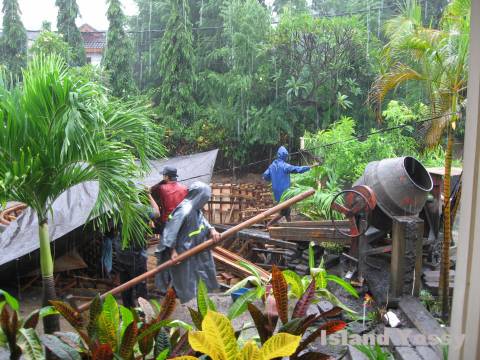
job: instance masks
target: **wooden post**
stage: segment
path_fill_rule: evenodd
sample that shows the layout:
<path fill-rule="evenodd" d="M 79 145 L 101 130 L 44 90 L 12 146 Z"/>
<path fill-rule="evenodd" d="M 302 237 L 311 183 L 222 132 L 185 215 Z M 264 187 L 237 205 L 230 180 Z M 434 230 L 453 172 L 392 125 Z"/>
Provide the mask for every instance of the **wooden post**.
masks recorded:
<path fill-rule="evenodd" d="M 418 296 L 420 288 L 420 282 L 422 270 L 422 248 L 424 224 L 420 218 L 412 216 L 400 216 L 398 217 L 393 217 L 392 234 L 392 250 L 391 263 L 390 286 L 390 296 L 394 302 L 399 299 L 402 295 L 411 295 Z"/>
<path fill-rule="evenodd" d="M 478 304 L 480 296 L 480 282 L 478 278 L 480 271 L 480 69 L 478 65 L 480 61 L 480 0 L 472 0 L 471 9 L 470 46 L 470 64 L 468 82 L 468 100 L 465 127 L 464 156 L 463 176 L 459 234 L 452 311 L 450 334 L 452 338 L 448 356 L 450 360 L 466 359 L 480 359 L 480 308 Z"/>

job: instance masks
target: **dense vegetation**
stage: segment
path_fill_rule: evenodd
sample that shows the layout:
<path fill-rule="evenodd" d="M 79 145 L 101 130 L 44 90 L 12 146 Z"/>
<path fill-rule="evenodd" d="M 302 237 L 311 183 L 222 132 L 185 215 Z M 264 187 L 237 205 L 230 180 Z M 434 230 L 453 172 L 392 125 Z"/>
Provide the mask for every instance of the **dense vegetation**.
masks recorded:
<path fill-rule="evenodd" d="M 3 17 L 3 34 L 4 34 L 0 40 L 0 59 L 14 79 L 21 76 L 21 69 L 26 66 L 27 54 L 27 34 L 20 17 L 20 10 L 17 0 L 5 0 L 2 7 Z"/>
<path fill-rule="evenodd" d="M 157 107 L 158 119 L 167 127 L 169 149 L 182 152 L 219 147 L 226 159 L 222 167 L 242 164 L 269 157 L 279 144 L 286 144 L 293 148 L 298 148 L 298 139 L 307 131 L 314 133 L 327 127 L 345 115 L 355 120 L 357 132 L 363 133 L 374 127 L 378 127 L 375 114 L 367 104 L 369 88 L 382 68 L 381 58 L 383 45 L 387 40 L 383 31 L 386 21 L 402 11 L 393 1 L 381 3 L 362 1 L 314 1 L 309 7 L 306 1 L 275 1 L 272 9 L 261 1 L 249 0 L 224 1 L 220 0 L 188 1 L 138 0 L 139 14 L 130 20 L 135 43 L 136 61 L 134 70 L 136 83 L 141 91 L 151 93 Z M 413 108 L 429 101 L 419 86 L 414 84 L 405 89 L 401 86 L 393 97 Z M 421 14 L 423 23 L 438 24 L 443 3 L 421 4 L 426 11 Z M 179 49 L 174 53 L 164 46 L 167 40 L 170 47 Z M 169 69 L 177 69 L 175 79 L 171 78 Z M 172 27 L 177 26 L 177 36 L 172 38 Z"/>
<path fill-rule="evenodd" d="M 222 150 L 218 165 L 225 167 L 238 166 L 271 156 L 279 144 L 288 145 L 290 149 L 298 148 L 299 138 L 308 132 L 313 134 L 325 129 L 343 117 L 350 117 L 355 123 L 355 136 L 381 126 L 373 108 L 368 105 L 369 91 L 377 76 L 388 72 L 384 46 L 388 45 L 395 25 L 389 20 L 405 12 L 395 1 L 353 1 L 329 0 L 307 2 L 303 0 L 275 0 L 272 7 L 258 0 L 136 0 L 139 11 L 137 15 L 125 20 L 119 1 L 110 1 L 107 16 L 110 24 L 102 67 L 105 73 L 85 69 L 81 72 L 100 80 L 116 96 L 140 96 L 152 100 L 157 120 L 166 129 L 166 144 L 171 153 L 185 153 L 217 147 Z M 32 53 L 53 52 L 63 55 L 69 64 L 82 66 L 85 62 L 83 42 L 74 21 L 79 15 L 76 0 L 57 0 L 59 37 L 45 30 L 32 47 Z M 394 99 L 405 105 L 407 109 L 416 109 L 431 102 L 421 84 L 413 84 L 399 86 L 394 93 L 387 95 L 386 101 Z M 421 10 L 416 16 L 416 25 L 429 24 L 435 29 L 442 25 L 440 21 L 446 0 L 419 2 Z M 9 34 L 2 37 L 4 43 L 11 42 Z M 403 55 L 399 51 L 394 59 L 400 62 Z M 3 4 L 17 2 L 10 0 Z"/>
<path fill-rule="evenodd" d="M 125 30 L 125 17 L 122 10 L 120 0 L 108 0 L 108 7 L 107 16 L 109 23 L 109 28 L 107 34 L 107 44 L 103 59 L 102 59 L 105 70 L 108 74 L 110 87 L 113 95 L 118 97 L 131 96 L 134 90 L 132 74 L 132 44 Z"/>
<path fill-rule="evenodd" d="M 69 46 L 69 52 L 66 60 L 67 60 L 70 65 L 78 66 L 86 64 L 86 58 L 83 40 L 80 32 L 76 25 L 75 21 L 80 15 L 78 6 L 75 0 L 56 0 L 54 4 L 58 7 L 57 22 L 57 27 L 59 34 L 61 34 L 64 40 Z"/>

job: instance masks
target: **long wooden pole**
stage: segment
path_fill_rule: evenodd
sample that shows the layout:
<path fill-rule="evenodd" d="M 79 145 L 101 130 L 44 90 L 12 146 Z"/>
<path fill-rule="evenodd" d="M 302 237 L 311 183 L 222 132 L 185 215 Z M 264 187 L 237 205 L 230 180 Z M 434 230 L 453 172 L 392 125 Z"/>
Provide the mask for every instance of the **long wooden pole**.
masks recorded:
<path fill-rule="evenodd" d="M 234 235 L 238 232 L 262 220 L 271 215 L 279 212 L 284 209 L 289 207 L 298 202 L 301 201 L 315 193 L 314 188 L 307 191 L 283 202 L 259 214 L 254 217 L 226 230 L 225 232 L 221 233 L 220 239 L 217 241 L 210 239 L 199 245 L 178 255 L 178 257 L 173 260 L 169 260 L 161 264 L 157 267 L 142 274 L 101 295 L 101 299 L 110 294 L 114 295 L 124 291 L 134 286 L 158 273 L 167 269 L 199 253 L 214 247 L 226 239 Z M 90 302 L 86 302 L 78 307 L 78 311 L 82 312 L 86 310 L 90 307 Z"/>

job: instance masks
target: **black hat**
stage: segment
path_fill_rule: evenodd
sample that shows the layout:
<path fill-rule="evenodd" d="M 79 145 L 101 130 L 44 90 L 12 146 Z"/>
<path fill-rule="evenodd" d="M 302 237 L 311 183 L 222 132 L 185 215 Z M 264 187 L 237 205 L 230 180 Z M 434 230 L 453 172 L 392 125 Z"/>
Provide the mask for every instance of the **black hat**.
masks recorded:
<path fill-rule="evenodd" d="M 163 170 L 162 174 L 170 177 L 171 178 L 177 178 L 177 169 L 175 167 L 169 166 L 165 166 L 163 169 Z"/>

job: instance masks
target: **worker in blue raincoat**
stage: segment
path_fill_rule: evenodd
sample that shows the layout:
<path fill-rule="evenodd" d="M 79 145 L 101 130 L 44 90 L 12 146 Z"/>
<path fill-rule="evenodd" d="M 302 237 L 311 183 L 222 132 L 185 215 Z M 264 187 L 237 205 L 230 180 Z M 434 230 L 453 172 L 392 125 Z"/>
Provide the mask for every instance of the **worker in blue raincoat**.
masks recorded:
<path fill-rule="evenodd" d="M 279 203 L 283 194 L 290 186 L 290 174 L 295 173 L 303 173 L 310 170 L 310 166 L 295 166 L 286 162 L 289 154 L 287 150 L 283 145 L 278 150 L 277 157 L 263 174 L 263 179 L 267 181 L 271 181 L 274 198 L 277 203 Z M 279 214 L 266 225 L 268 227 L 279 221 L 283 217 L 285 217 L 287 221 L 291 221 L 291 208 L 287 208 L 282 210 L 280 214 Z"/>
<path fill-rule="evenodd" d="M 211 190 L 209 186 L 200 182 L 194 182 L 189 188 L 187 196 L 175 209 L 171 214 L 168 222 L 166 223 L 160 245 L 160 249 L 170 250 L 171 259 L 175 259 L 180 254 L 204 242 L 210 238 L 219 240 L 220 234 L 211 226 L 203 215 L 202 209 L 209 200 L 211 195 Z M 199 278 L 203 280 L 210 291 L 218 288 L 215 265 L 211 251 L 207 250 L 191 257 L 174 266 L 169 269 L 172 285 L 176 292 L 176 294 L 182 303 L 189 301 L 196 296 Z"/>

